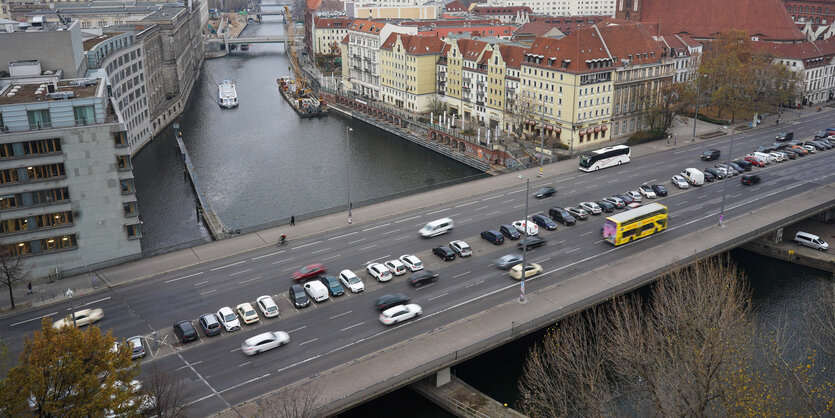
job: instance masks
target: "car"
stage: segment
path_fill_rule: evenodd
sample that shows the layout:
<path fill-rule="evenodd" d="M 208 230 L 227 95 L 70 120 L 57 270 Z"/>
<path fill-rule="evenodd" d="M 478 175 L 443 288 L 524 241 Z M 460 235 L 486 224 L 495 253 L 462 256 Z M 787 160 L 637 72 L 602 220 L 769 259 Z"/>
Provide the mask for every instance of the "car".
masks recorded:
<path fill-rule="evenodd" d="M 832 148 L 832 144 L 828 143 L 830 142 L 826 140 L 814 140 L 810 141 L 806 141 L 803 145 L 811 145 L 815 147 L 819 151 L 831 149 Z"/>
<path fill-rule="evenodd" d="M 778 151 L 774 151 L 769 153 L 774 159 L 774 161 L 779 162 L 787 161 L 788 157 L 785 153 Z"/>
<path fill-rule="evenodd" d="M 633 203 L 629 203 L 626 207 L 627 210 L 637 208 L 641 206 L 641 202 L 631 202 Z"/>
<path fill-rule="evenodd" d="M 520 255 L 512 254 L 508 254 L 499 258 L 495 263 L 498 268 L 505 270 L 509 269 L 517 264 L 522 263 L 522 258 Z"/>
<path fill-rule="evenodd" d="M 438 274 L 432 271 L 424 270 L 412 275 L 409 280 L 409 284 L 414 287 L 418 287 L 426 285 L 434 282 L 438 279 Z"/>
<path fill-rule="evenodd" d="M 577 219 L 582 220 L 587 220 L 589 217 L 589 213 L 583 209 L 576 207 L 569 207 L 565 209 L 571 214 L 571 215 Z"/>
<path fill-rule="evenodd" d="M 653 199 L 657 197 L 656 193 L 655 192 L 652 188 L 651 186 L 645 184 L 640 186 L 638 190 L 640 194 L 649 199 Z"/>
<path fill-rule="evenodd" d="M 450 261 L 455 259 L 455 252 L 450 248 L 446 246 L 437 246 L 432 249 L 432 253 L 437 256 L 441 258 L 445 261 Z"/>
<path fill-rule="evenodd" d="M 415 272 L 423 269 L 424 267 L 422 261 L 417 257 L 413 255 L 402 255 L 399 259 L 411 272 Z"/>
<path fill-rule="evenodd" d="M 379 319 L 385 325 L 392 325 L 421 315 L 422 311 L 421 307 L 416 304 L 407 304 L 405 305 L 400 305 L 387 309 L 380 314 Z"/>
<path fill-rule="evenodd" d="M 598 201 L 594 202 L 597 203 L 599 207 L 600 206 L 602 211 L 605 213 L 612 213 L 616 209 L 615 205 L 607 201 L 604 201 L 600 200 L 602 201 Z"/>
<path fill-rule="evenodd" d="M 764 153 L 768 153 L 772 152 L 776 150 L 776 148 L 770 145 L 762 145 L 757 147 L 755 151 L 757 152 Z"/>
<path fill-rule="evenodd" d="M 806 150 L 811 154 L 815 154 L 817 150 L 816 149 L 814 146 L 810 145 L 800 145 L 801 148 Z"/>
<path fill-rule="evenodd" d="M 770 145 L 776 150 L 779 151 L 781 151 L 786 148 L 789 147 L 790 144 L 786 143 L 775 142 Z"/>
<path fill-rule="evenodd" d="M 738 174 L 738 172 L 733 168 L 725 164 L 717 164 L 715 167 L 716 170 L 725 175 L 726 178 L 734 176 Z"/>
<path fill-rule="evenodd" d="M 292 284 L 290 288 L 288 293 L 289 299 L 293 304 L 297 308 L 302 308 L 306 307 L 310 305 L 310 301 L 301 285 L 297 284 Z"/>
<path fill-rule="evenodd" d="M 317 302 L 322 302 L 328 299 L 329 293 L 325 285 L 318 281 L 310 281 L 303 284 L 303 288 L 310 298 Z M 389 272 L 386 270 L 387 274 Z"/>
<path fill-rule="evenodd" d="M 521 236 L 520 232 L 513 226 L 508 224 L 500 225 L 499 231 L 506 237 L 512 240 L 518 240 Z"/>
<path fill-rule="evenodd" d="M 762 160 L 756 157 L 752 156 L 746 156 L 742 158 L 744 159 L 744 160 L 749 162 L 755 166 L 760 167 L 765 167 L 766 163 Z"/>
<path fill-rule="evenodd" d="M 776 140 L 779 141 L 788 141 L 793 139 L 793 132 L 780 132 L 776 134 Z"/>
<path fill-rule="evenodd" d="M 358 293 L 364 291 L 364 286 L 361 280 L 350 270 L 346 269 L 341 271 L 339 275 L 340 282 L 353 293 Z"/>
<path fill-rule="evenodd" d="M 268 295 L 257 297 L 256 304 L 261 311 L 265 317 L 270 318 L 275 317 L 279 315 L 279 309 L 276 303 L 272 297 Z"/>
<path fill-rule="evenodd" d="M 716 180 L 716 179 L 712 174 L 707 172 L 703 172 L 702 174 L 705 182 L 712 182 Z"/>
<path fill-rule="evenodd" d="M 378 310 L 382 311 L 398 305 L 405 304 L 409 302 L 409 297 L 402 293 L 396 293 L 392 294 L 387 294 L 376 299 L 375 302 L 375 306 Z"/>
<path fill-rule="evenodd" d="M 183 344 L 198 339 L 198 335 L 196 330 L 191 322 L 187 320 L 182 320 L 174 323 L 173 327 L 174 333 L 178 341 Z"/>
<path fill-rule="evenodd" d="M 481 232 L 480 236 L 484 239 L 494 244 L 495 245 L 499 245 L 503 243 L 506 237 L 500 232 L 496 230 L 486 230 Z"/>
<path fill-rule="evenodd" d="M 326 287 L 330 295 L 335 297 L 342 296 L 345 291 L 339 280 L 335 277 L 330 275 L 325 275 L 320 278 L 320 282 Z M 405 272 L 405 266 L 404 269 Z"/>
<path fill-rule="evenodd" d="M 804 149 L 802 146 L 798 145 L 792 145 L 792 146 L 788 148 L 797 152 L 799 156 L 805 156 L 809 154 L 808 150 Z"/>
<path fill-rule="evenodd" d="M 574 225 L 576 222 L 576 218 L 568 212 L 568 211 L 561 207 L 551 207 L 548 212 L 551 219 L 555 221 L 560 222 L 567 226 Z"/>
<path fill-rule="evenodd" d="M 556 189 L 552 187 L 548 186 L 540 188 L 537 192 L 535 192 L 533 196 L 539 199 L 540 199 L 552 196 L 556 193 Z"/>
<path fill-rule="evenodd" d="M 715 179 L 721 180 L 726 178 L 725 170 L 721 170 L 716 168 L 710 168 L 710 167 L 704 169 L 704 173 L 712 175 Z"/>
<path fill-rule="evenodd" d="M 753 152 L 755 153 L 750 153 L 746 155 L 749 156 L 757 158 L 764 162 L 767 165 L 774 161 L 774 157 L 770 153 L 757 152 Z"/>
<path fill-rule="evenodd" d="M 823 146 L 826 150 L 832 149 L 835 145 L 832 144 L 828 139 L 824 138 L 813 141 L 814 142 Z"/>
<path fill-rule="evenodd" d="M 603 211 L 601 207 L 594 202 L 587 201 L 579 203 L 579 208 L 580 208 L 593 215 L 598 215 L 602 213 Z"/>
<path fill-rule="evenodd" d="M 745 171 L 749 171 L 751 170 L 746 170 L 746 168 L 739 164 L 740 161 L 744 161 L 745 160 L 742 160 L 738 161 L 732 161 L 729 166 L 733 169 L 731 170 L 734 171 L 739 174 L 741 174 L 745 172 Z M 753 165 L 749 163 L 749 167 L 753 167 Z"/>
<path fill-rule="evenodd" d="M 761 180 L 759 176 L 754 174 L 744 174 L 741 179 L 741 183 L 744 185 L 753 185 L 757 184 L 761 182 Z"/>
<path fill-rule="evenodd" d="M 615 197 L 617 197 L 621 199 L 623 201 L 625 205 L 628 205 L 630 203 L 634 202 L 634 200 L 631 196 L 623 194 L 616 194 Z"/>
<path fill-rule="evenodd" d="M 663 185 L 659 184 L 655 184 L 651 186 L 657 197 L 663 197 L 667 196 L 667 191 L 665 187 Z"/>
<path fill-rule="evenodd" d="M 217 312 L 217 316 L 219 320 L 224 327 L 227 332 L 232 332 L 241 329 L 240 322 L 238 317 L 230 307 L 223 307 Z"/>
<path fill-rule="evenodd" d="M 297 282 L 315 278 L 326 273 L 325 267 L 320 263 L 315 263 L 303 267 L 297 271 L 293 275 L 293 280 Z"/>
<path fill-rule="evenodd" d="M 221 333 L 221 325 L 216 315 L 212 313 L 206 313 L 201 315 L 198 321 L 206 337 L 214 336 Z"/>
<path fill-rule="evenodd" d="M 133 360 L 144 357 L 146 355 L 146 351 L 142 340 L 143 336 L 132 336 L 134 337 L 127 338 L 124 343 L 126 346 L 130 347 L 131 355 L 131 359 Z"/>
<path fill-rule="evenodd" d="M 366 267 L 366 271 L 375 279 L 380 282 L 386 282 L 392 279 L 392 275 L 390 271 L 383 264 L 377 263 L 371 263 Z"/>
<path fill-rule="evenodd" d="M 81 327 L 93 324 L 100 321 L 103 317 L 104 313 L 102 309 L 98 308 L 93 309 L 82 309 L 54 322 L 52 327 L 55 329 L 60 329 L 66 326 L 72 326 Z"/>
<path fill-rule="evenodd" d="M 553 220 L 546 216 L 542 214 L 535 214 L 531 216 L 531 221 L 539 227 L 545 228 L 547 230 L 552 231 L 557 229 L 557 224 Z"/>
<path fill-rule="evenodd" d="M 538 235 L 538 226 L 532 222 L 527 222 L 523 220 L 519 220 L 512 223 L 514 228 L 521 233 L 525 233 L 525 228 L 527 228 L 527 236 L 534 236 Z"/>
<path fill-rule="evenodd" d="M 753 165 L 749 162 L 742 159 L 738 159 L 731 161 L 732 166 L 734 164 L 740 168 L 744 171 L 752 171 L 753 169 Z"/>
<path fill-rule="evenodd" d="M 288 333 L 281 331 L 269 332 L 262 333 L 245 340 L 241 345 L 241 349 L 243 353 L 249 356 L 273 349 L 289 343 L 290 339 Z"/>
<path fill-rule="evenodd" d="M 449 247 L 460 257 L 467 257 L 472 255 L 472 250 L 470 246 L 464 241 L 460 240 L 454 240 L 449 243 Z"/>
<path fill-rule="evenodd" d="M 529 250 L 540 247 L 546 244 L 546 240 L 541 238 L 535 237 L 525 237 L 516 245 L 520 249 L 524 249 L 525 247 Z"/>
<path fill-rule="evenodd" d="M 784 153 L 790 159 L 795 159 L 798 157 L 798 153 L 796 151 L 789 148 L 785 148 L 780 151 L 780 152 Z"/>
<path fill-rule="evenodd" d="M 236 309 L 238 314 L 245 324 L 250 324 L 261 321 L 257 313 L 250 303 L 247 302 L 237 305 Z"/>
<path fill-rule="evenodd" d="M 526 279 L 542 273 L 543 269 L 539 264 L 535 263 L 530 263 L 525 265 L 525 272 L 524 276 Z M 522 264 L 517 264 L 509 270 L 509 276 L 520 281 L 522 277 Z"/>
<path fill-rule="evenodd" d="M 690 185 L 682 176 L 678 175 L 674 175 L 673 177 L 672 175 L 671 181 L 674 185 L 680 189 L 686 189 L 690 187 Z"/>
<path fill-rule="evenodd" d="M 636 202 L 641 202 L 642 200 L 642 194 L 638 191 L 636 190 L 632 190 L 634 191 L 627 191 L 625 194 L 631 198 Z"/>
<path fill-rule="evenodd" d="M 707 161 L 714 160 L 719 158 L 721 154 L 720 150 L 716 149 L 709 149 L 705 151 L 704 151 L 701 156 L 701 160 Z"/>
<path fill-rule="evenodd" d="M 626 203 L 621 199 L 620 198 L 615 196 L 610 196 L 612 197 L 607 197 L 602 199 L 602 200 L 607 201 L 613 204 L 617 209 L 621 209 L 625 207 Z"/>
<path fill-rule="evenodd" d="M 383 264 L 394 276 L 399 276 L 405 274 L 407 270 L 406 266 L 398 259 L 394 259 L 388 261 Z"/>
<path fill-rule="evenodd" d="M 824 138 L 826 138 L 831 135 L 826 131 L 817 131 L 814 136 L 815 139 Z"/>

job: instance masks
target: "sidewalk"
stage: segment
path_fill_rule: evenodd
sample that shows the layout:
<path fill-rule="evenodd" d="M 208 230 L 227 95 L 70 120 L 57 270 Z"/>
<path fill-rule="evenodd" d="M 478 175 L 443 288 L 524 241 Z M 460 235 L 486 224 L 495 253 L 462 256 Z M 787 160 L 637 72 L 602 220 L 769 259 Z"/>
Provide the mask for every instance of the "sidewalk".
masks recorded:
<path fill-rule="evenodd" d="M 295 226 L 286 225 L 209 243 L 190 248 L 143 259 L 50 282 L 45 278 L 31 280 L 34 294 L 27 295 L 27 280 L 13 285 L 16 306 L 15 312 L 68 299 L 65 292 L 70 288 L 75 297 L 89 294 L 205 262 L 276 244 L 281 233 L 287 234 L 290 242 L 309 236 L 348 227 L 346 212 L 310 219 L 298 214 Z M 435 190 L 353 209 L 353 220 L 355 225 L 414 210 L 420 208 L 441 205 L 452 199 L 462 199 L 488 190 L 524 184 L 517 176 L 529 177 L 535 180 L 537 186 L 545 181 L 537 181 L 538 166 L 509 174 L 480 179 Z M 633 155 L 643 155 L 692 144 L 692 118 L 686 124 L 674 127 L 673 132 L 677 141 L 668 144 L 663 140 L 633 146 Z M 568 160 L 543 166 L 543 172 L 546 179 L 561 174 L 577 172 L 576 161 Z M 11 306 L 6 288 L 0 291 L 0 316 L 8 314 Z M 782 116 L 780 126 L 790 126 L 797 118 L 797 110 L 785 110 Z M 718 126 L 699 121 L 697 127 L 697 135 L 723 129 Z M 767 116 L 758 129 L 772 128 L 775 116 Z M 808 116 L 818 113 L 812 108 L 802 110 L 802 115 Z M 750 122 L 746 121 L 734 126 L 746 126 Z M 832 112 L 833 108 L 825 107 L 823 112 Z M 696 142 L 706 142 L 711 140 L 696 139 Z"/>

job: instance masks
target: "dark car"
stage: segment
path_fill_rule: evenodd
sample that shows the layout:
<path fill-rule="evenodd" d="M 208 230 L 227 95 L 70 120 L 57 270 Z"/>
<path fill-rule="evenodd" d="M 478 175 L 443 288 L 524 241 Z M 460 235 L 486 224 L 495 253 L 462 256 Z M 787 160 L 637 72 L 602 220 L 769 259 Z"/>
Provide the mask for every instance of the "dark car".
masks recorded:
<path fill-rule="evenodd" d="M 517 240 L 522 236 L 517 229 L 511 225 L 504 224 L 506 225 L 501 225 L 499 231 L 506 237 L 512 240 Z"/>
<path fill-rule="evenodd" d="M 718 159 L 720 156 L 720 150 L 716 149 L 710 149 L 705 151 L 704 151 L 702 155 L 701 156 L 701 160 L 707 161 L 714 160 Z"/>
<path fill-rule="evenodd" d="M 331 275 L 325 275 L 320 278 L 320 280 L 325 286 L 329 292 L 333 296 L 340 296 L 344 294 L 344 289 L 339 280 Z"/>
<path fill-rule="evenodd" d="M 742 165 L 737 162 L 731 162 L 730 165 L 731 168 L 735 170 L 739 173 L 743 173 L 748 170 L 745 169 Z"/>
<path fill-rule="evenodd" d="M 610 213 L 614 212 L 615 208 L 616 208 L 614 204 L 610 203 L 611 202 L 600 200 L 602 201 L 596 201 L 595 203 L 601 208 L 602 212 L 606 213 Z"/>
<path fill-rule="evenodd" d="M 741 183 L 744 185 L 753 185 L 759 183 L 760 183 L 761 179 L 758 175 L 752 174 L 744 174 L 741 179 Z"/>
<path fill-rule="evenodd" d="M 325 274 L 326 270 L 322 263 L 316 263 L 309 265 L 305 266 L 300 269 L 293 274 L 293 280 L 298 281 L 296 282 L 314 278 Z"/>
<path fill-rule="evenodd" d="M 821 151 L 827 149 L 825 146 L 818 141 L 804 141 L 806 142 L 802 145 L 808 145 L 813 147 L 817 150 Z"/>
<path fill-rule="evenodd" d="M 559 207 L 553 207 L 549 209 L 549 217 L 554 220 L 562 223 L 567 226 L 574 225 L 576 222 L 576 218 L 563 208 Z"/>
<path fill-rule="evenodd" d="M 546 244 L 546 240 L 538 237 L 529 236 L 522 239 L 517 245 L 518 249 L 523 249 L 526 245 L 528 250 L 540 247 Z"/>
<path fill-rule="evenodd" d="M 174 332 L 179 342 L 184 343 L 196 340 L 199 337 L 196 330 L 191 322 L 187 320 L 176 322 L 173 326 Z"/>
<path fill-rule="evenodd" d="M 763 146 L 759 146 L 756 148 L 756 152 L 766 153 L 770 153 L 771 152 L 776 151 L 776 148 L 772 146 L 768 145 L 761 145 Z"/>
<path fill-rule="evenodd" d="M 439 247 L 434 247 L 432 251 L 434 255 L 437 255 L 445 261 L 449 261 L 455 259 L 455 253 L 452 249 L 447 246 L 437 246 Z"/>
<path fill-rule="evenodd" d="M 725 178 L 725 174 L 721 171 L 715 168 L 705 168 L 704 173 L 708 174 L 708 173 L 712 175 L 715 179 L 721 180 Z"/>
<path fill-rule="evenodd" d="M 657 184 L 653 185 L 651 185 L 651 187 L 656 194 L 657 197 L 663 197 L 667 196 L 667 191 L 666 189 L 663 185 Z"/>
<path fill-rule="evenodd" d="M 816 131 L 814 138 L 817 139 L 822 138 L 826 138 L 831 135 L 826 132 L 828 131 L 818 131 L 817 133 Z"/>
<path fill-rule="evenodd" d="M 547 230 L 552 231 L 557 229 L 557 224 L 553 220 L 546 216 L 541 214 L 536 214 L 531 217 L 532 221 L 537 225 Z"/>
<path fill-rule="evenodd" d="M 776 140 L 779 141 L 789 141 L 793 139 L 793 132 L 781 132 L 776 134 Z"/>
<path fill-rule="evenodd" d="M 780 151 L 788 147 L 790 145 L 787 143 L 774 142 L 771 146 L 776 150 Z"/>
<path fill-rule="evenodd" d="M 798 155 L 795 151 L 789 148 L 785 148 L 780 151 L 781 152 L 782 152 L 790 159 L 797 159 Z"/>
<path fill-rule="evenodd" d="M 715 176 L 708 172 L 703 172 L 704 180 L 704 181 L 708 182 L 712 182 L 716 180 Z"/>
<path fill-rule="evenodd" d="M 289 290 L 289 298 L 296 308 L 301 308 L 306 307 L 310 305 L 310 301 L 308 298 L 301 285 L 297 284 L 292 284 Z"/>
<path fill-rule="evenodd" d="M 624 201 L 626 205 L 630 205 L 629 204 L 634 202 L 634 200 L 631 196 L 619 194 L 614 195 L 614 196 L 619 198 Z"/>
<path fill-rule="evenodd" d="M 375 302 L 375 306 L 377 309 L 382 311 L 395 306 L 408 303 L 411 300 L 407 296 L 401 293 L 397 293 L 393 294 L 387 294 L 378 298 Z"/>
<path fill-rule="evenodd" d="M 438 274 L 428 270 L 425 270 L 417 272 L 410 277 L 409 282 L 411 286 L 416 287 L 422 286 L 427 284 L 435 282 L 437 280 Z"/>
<path fill-rule="evenodd" d="M 821 145 L 828 150 L 833 148 L 833 144 L 829 141 L 826 139 L 818 139 L 813 142 L 820 144 Z"/>
<path fill-rule="evenodd" d="M 198 321 L 206 337 L 217 335 L 221 333 L 221 325 L 214 313 L 207 313 L 200 316 L 199 321 Z"/>
<path fill-rule="evenodd" d="M 495 245 L 499 245 L 503 243 L 505 238 L 503 234 L 496 230 L 486 230 L 481 232 L 481 237 L 489 242 L 493 243 Z"/>
<path fill-rule="evenodd" d="M 750 171 L 753 169 L 753 165 L 749 162 L 741 159 L 736 160 L 732 161 L 732 164 L 736 164 L 738 166 L 744 170 L 742 171 Z"/>
<path fill-rule="evenodd" d="M 552 196 L 556 193 L 556 189 L 552 187 L 544 187 L 540 189 L 533 195 L 533 196 L 539 199 Z"/>

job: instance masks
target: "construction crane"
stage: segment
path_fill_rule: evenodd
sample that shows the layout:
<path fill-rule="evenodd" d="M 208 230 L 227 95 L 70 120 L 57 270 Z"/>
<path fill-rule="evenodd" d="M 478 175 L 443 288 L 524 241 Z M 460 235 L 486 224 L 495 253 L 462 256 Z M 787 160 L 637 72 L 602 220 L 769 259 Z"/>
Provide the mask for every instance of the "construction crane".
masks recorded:
<path fill-rule="evenodd" d="M 291 68 L 295 81 L 296 88 L 295 89 L 294 95 L 296 99 L 301 99 L 307 96 L 310 92 L 307 83 L 306 77 L 301 70 L 296 48 L 295 39 L 294 22 L 291 16 L 289 7 L 285 5 L 285 30 L 286 40 L 285 44 L 290 58 Z"/>

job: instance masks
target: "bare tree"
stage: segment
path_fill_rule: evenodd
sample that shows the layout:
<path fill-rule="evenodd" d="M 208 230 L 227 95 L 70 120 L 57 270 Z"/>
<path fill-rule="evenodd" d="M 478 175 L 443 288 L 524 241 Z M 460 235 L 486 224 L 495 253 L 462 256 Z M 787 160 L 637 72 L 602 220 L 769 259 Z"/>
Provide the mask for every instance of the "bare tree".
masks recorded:
<path fill-rule="evenodd" d="M 808 335 L 815 344 L 817 349 L 829 355 L 835 355 L 835 285 L 829 284 L 824 291 L 819 294 L 817 300 L 813 303 L 803 305 L 803 315 Z"/>
<path fill-rule="evenodd" d="M 150 396 L 152 406 L 149 408 L 151 413 L 161 418 L 168 418 L 183 417 L 187 416 L 188 401 L 187 403 L 190 392 L 187 388 L 185 381 L 177 378 L 173 373 L 166 369 L 159 368 L 154 363 L 147 382 L 143 388 L 144 392 Z"/>
<path fill-rule="evenodd" d="M 322 393 L 323 388 L 316 384 L 308 384 L 310 385 L 300 386 L 283 390 L 268 397 L 260 401 L 258 410 L 260 416 L 282 418 L 311 418 L 319 415 L 315 411 L 316 402 Z"/>
<path fill-rule="evenodd" d="M 505 114 L 505 120 L 511 124 L 510 130 L 518 139 L 523 139 L 525 134 L 525 126 L 527 121 L 534 119 L 536 107 L 536 102 L 531 91 L 523 90 L 518 92 L 516 97 L 513 102 L 506 105 Z"/>
<path fill-rule="evenodd" d="M 688 105 L 691 94 L 689 87 L 687 83 L 672 83 L 670 79 L 652 83 L 648 88 L 646 85 L 642 89 L 639 98 L 640 105 L 644 109 L 651 131 L 657 131 L 664 132 L 672 126 L 677 115 L 682 113 Z"/>
<path fill-rule="evenodd" d="M 24 281 L 30 276 L 28 271 L 25 267 L 24 263 L 20 256 L 12 253 L 9 246 L 0 246 L 0 286 L 4 286 L 8 288 L 11 305 L 13 309 L 15 306 L 13 291 L 13 284 Z"/>

